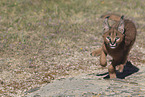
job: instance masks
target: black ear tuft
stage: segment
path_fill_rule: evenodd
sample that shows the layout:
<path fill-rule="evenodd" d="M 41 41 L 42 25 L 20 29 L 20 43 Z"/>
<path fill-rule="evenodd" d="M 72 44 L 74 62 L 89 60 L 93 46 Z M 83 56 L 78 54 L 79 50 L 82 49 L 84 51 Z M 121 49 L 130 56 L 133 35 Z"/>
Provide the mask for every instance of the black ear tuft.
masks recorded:
<path fill-rule="evenodd" d="M 122 21 L 124 19 L 124 15 L 122 15 L 121 17 Z"/>
<path fill-rule="evenodd" d="M 122 33 L 123 35 L 124 33 L 124 16 L 121 16 L 120 21 L 118 27 L 118 31 Z"/>
<path fill-rule="evenodd" d="M 108 19 L 109 19 L 110 16 L 105 17 Z"/>
<path fill-rule="evenodd" d="M 104 32 L 107 32 L 110 28 L 108 21 L 108 18 L 111 16 L 107 16 L 105 19 L 104 24 L 103 22 L 103 26 Z"/>

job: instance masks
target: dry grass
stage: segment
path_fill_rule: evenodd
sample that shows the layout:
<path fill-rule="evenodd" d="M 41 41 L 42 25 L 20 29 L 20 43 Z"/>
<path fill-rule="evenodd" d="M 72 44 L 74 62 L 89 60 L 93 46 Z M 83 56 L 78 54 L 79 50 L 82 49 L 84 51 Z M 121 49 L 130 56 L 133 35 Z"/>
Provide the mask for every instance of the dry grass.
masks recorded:
<path fill-rule="evenodd" d="M 132 1 L 130 0 L 126 1 L 124 0 L 120 1 L 112 0 L 104 0 L 106 1 L 98 0 L 79 0 L 29 0 L 1 0 L 0 3 L 0 55 L 0 96 L 16 96 L 24 94 L 28 90 L 33 88 L 40 87 L 42 84 L 49 83 L 52 79 L 80 72 L 84 72 L 89 71 L 100 68 L 96 63 L 96 58 L 92 58 L 89 54 L 92 50 L 100 46 L 101 46 L 102 39 L 101 34 L 102 36 L 102 20 L 99 18 L 102 14 L 110 12 L 116 13 L 123 14 L 134 21 L 138 28 L 138 34 L 136 43 L 131 53 L 131 59 L 135 61 L 132 62 L 137 65 L 144 64 L 145 62 L 143 57 L 144 53 L 145 43 L 144 39 L 145 35 L 145 29 L 144 24 L 145 19 L 144 16 L 145 4 L 144 0 L 140 1 L 136 0 Z M 97 63 L 98 64 L 98 59 Z"/>

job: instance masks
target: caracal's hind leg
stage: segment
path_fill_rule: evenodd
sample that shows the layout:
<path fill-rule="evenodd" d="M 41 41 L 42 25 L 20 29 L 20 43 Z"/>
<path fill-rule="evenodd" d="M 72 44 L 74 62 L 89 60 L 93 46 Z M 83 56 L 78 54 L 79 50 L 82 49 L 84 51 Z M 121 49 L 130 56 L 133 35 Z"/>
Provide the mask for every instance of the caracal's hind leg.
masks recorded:
<path fill-rule="evenodd" d="M 104 67 L 107 66 L 106 55 L 108 54 L 104 54 L 106 53 L 102 50 L 101 52 L 100 61 L 100 65 Z"/>
<path fill-rule="evenodd" d="M 118 72 L 123 72 L 124 68 L 125 64 L 126 66 L 127 60 L 127 56 L 125 57 L 124 58 L 122 62 L 122 64 L 116 66 L 116 70 L 120 71 Z"/>
<path fill-rule="evenodd" d="M 124 66 L 126 64 L 121 64 L 116 66 L 116 70 L 120 71 L 118 72 L 123 72 Z"/>

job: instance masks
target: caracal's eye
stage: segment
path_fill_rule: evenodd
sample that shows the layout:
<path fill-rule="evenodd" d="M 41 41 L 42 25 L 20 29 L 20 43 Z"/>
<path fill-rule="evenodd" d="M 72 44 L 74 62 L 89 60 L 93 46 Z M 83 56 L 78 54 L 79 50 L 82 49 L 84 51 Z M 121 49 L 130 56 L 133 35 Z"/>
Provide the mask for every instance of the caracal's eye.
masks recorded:
<path fill-rule="evenodd" d="M 110 41 L 111 41 L 111 38 L 110 37 L 106 37 L 107 40 Z"/>
<path fill-rule="evenodd" d="M 120 40 L 120 38 L 118 37 L 114 38 L 117 40 Z"/>

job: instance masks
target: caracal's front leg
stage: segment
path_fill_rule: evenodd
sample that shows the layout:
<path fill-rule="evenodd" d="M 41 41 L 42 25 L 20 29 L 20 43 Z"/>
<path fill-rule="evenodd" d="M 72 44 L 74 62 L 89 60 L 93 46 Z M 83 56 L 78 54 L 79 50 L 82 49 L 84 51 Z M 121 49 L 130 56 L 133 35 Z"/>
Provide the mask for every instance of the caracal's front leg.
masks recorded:
<path fill-rule="evenodd" d="M 102 48 L 100 48 L 98 49 L 93 51 L 90 55 L 96 57 L 94 56 L 99 56 L 101 54 Z"/>
<path fill-rule="evenodd" d="M 116 78 L 116 74 L 115 65 L 114 67 L 111 63 L 111 66 L 110 64 L 108 68 L 110 79 Z"/>
<path fill-rule="evenodd" d="M 107 64 L 106 58 L 107 54 L 102 50 L 101 52 L 100 61 L 100 65 L 104 67 L 108 65 Z"/>

